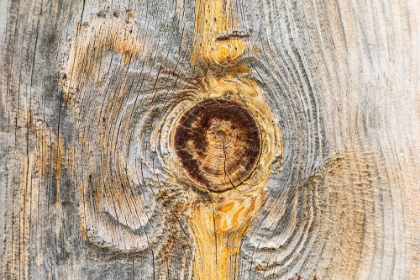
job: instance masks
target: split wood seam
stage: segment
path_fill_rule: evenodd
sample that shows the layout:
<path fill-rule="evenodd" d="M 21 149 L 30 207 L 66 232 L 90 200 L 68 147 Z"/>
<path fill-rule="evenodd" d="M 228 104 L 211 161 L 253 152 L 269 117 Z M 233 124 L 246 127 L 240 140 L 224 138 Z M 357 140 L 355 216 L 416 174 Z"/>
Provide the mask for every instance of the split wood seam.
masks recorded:
<path fill-rule="evenodd" d="M 271 167 L 277 155 L 282 155 L 283 151 L 281 133 L 257 83 L 252 78 L 247 65 L 240 62 L 243 56 L 252 52 L 250 39 L 236 30 L 238 18 L 231 11 L 231 0 L 196 0 L 195 38 L 191 62 L 205 68 L 207 74 L 202 80 L 204 90 L 202 100 L 211 100 L 203 104 L 197 104 L 191 108 L 187 108 L 179 117 L 170 140 L 173 153 L 177 158 L 175 169 L 183 169 L 190 181 L 206 195 L 191 202 L 189 223 L 196 241 L 194 256 L 194 278 L 201 280 L 218 280 L 237 279 L 239 268 L 239 254 L 243 236 L 249 227 L 254 214 L 260 210 L 266 198 L 266 189 Z M 250 120 L 246 125 L 233 117 L 242 110 L 242 116 L 251 116 L 256 121 L 254 126 Z M 200 125 L 208 125 L 201 129 L 202 138 L 207 140 L 205 144 L 195 143 Z M 236 111 L 231 113 L 222 110 L 231 110 Z M 222 107 L 218 112 L 216 107 Z"/>

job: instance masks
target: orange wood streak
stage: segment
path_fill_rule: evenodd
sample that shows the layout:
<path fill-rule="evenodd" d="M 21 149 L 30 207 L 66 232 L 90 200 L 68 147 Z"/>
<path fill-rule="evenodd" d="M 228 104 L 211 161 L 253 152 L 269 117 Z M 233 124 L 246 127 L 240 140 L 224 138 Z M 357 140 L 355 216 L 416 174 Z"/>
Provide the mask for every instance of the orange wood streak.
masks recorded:
<path fill-rule="evenodd" d="M 213 202 L 207 202 L 199 201 L 194 204 L 189 222 L 195 236 L 197 245 L 194 256 L 194 269 L 195 279 L 206 280 L 212 280 L 237 279 L 239 261 L 238 256 L 241 245 L 242 237 L 249 226 L 252 216 L 261 208 L 265 196 L 263 191 L 260 187 L 258 190 L 247 193 L 241 192 L 234 190 L 215 196 Z"/>
<path fill-rule="evenodd" d="M 237 29 L 237 17 L 231 12 L 232 0 L 196 0 L 195 37 L 191 61 L 201 67 L 208 70 L 202 82 L 204 89 L 197 101 L 208 98 L 222 98 L 236 101 L 244 105 L 255 117 L 262 132 L 262 150 L 258 165 L 251 176 L 238 187 L 221 193 L 215 193 L 207 192 L 211 199 L 193 195 L 191 199 L 190 216 L 189 223 L 196 241 L 196 246 L 194 256 L 194 279 L 207 280 L 216 280 L 238 279 L 239 273 L 239 254 L 243 236 L 249 227 L 254 214 L 260 210 L 265 199 L 266 187 L 272 164 L 276 156 L 283 156 L 283 148 L 280 130 L 276 127 L 274 117 L 262 94 L 256 82 L 245 74 L 250 73 L 247 65 L 239 62 L 247 44 L 246 38 L 234 34 Z M 179 163 L 175 163 L 173 169 L 177 170 Z"/>
<path fill-rule="evenodd" d="M 196 0 L 195 34 L 194 49 L 193 48 L 192 61 L 195 62 L 202 63 L 207 66 L 226 65 L 232 64 L 243 54 L 244 46 L 242 39 L 230 37 L 220 39 L 220 37 L 228 34 L 236 29 L 236 22 L 237 20 L 231 12 L 231 0 Z"/>

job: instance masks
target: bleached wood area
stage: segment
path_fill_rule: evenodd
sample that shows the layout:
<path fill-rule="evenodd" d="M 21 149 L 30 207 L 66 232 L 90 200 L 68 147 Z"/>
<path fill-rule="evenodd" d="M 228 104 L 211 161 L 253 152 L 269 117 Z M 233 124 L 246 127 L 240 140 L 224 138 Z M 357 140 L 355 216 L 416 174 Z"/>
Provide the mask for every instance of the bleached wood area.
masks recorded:
<path fill-rule="evenodd" d="M 420 279 L 420 0 L 318 0 L 182 0 L 94 1 L 0 0 L 0 279 L 380 279 Z"/>

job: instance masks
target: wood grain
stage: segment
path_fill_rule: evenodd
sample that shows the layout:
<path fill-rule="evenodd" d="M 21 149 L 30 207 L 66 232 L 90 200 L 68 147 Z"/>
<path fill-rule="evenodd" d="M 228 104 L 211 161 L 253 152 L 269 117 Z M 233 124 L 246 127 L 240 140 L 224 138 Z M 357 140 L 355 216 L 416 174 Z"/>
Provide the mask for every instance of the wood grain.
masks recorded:
<path fill-rule="evenodd" d="M 0 113 L 0 279 L 418 279 L 420 275 L 420 83 L 419 26 L 420 6 L 417 0 L 367 1 L 270 1 L 219 0 L 135 1 L 9 1 L 0 2 L 7 10 L 7 19 L 0 21 L 1 50 Z M 239 187 L 218 193 L 195 187 L 176 155 L 174 140 L 177 123 L 189 108 L 209 99 L 221 99 L 239 103 L 253 116 L 261 132 L 261 154 L 251 174 Z"/>

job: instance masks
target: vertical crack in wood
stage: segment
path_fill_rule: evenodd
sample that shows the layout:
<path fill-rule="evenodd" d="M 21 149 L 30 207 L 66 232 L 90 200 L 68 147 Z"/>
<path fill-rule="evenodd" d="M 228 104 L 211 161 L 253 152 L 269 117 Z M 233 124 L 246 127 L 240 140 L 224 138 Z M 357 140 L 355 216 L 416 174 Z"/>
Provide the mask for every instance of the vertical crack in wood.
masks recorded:
<path fill-rule="evenodd" d="M 231 181 L 229 174 L 227 172 L 226 167 L 227 153 L 225 147 L 225 143 L 223 139 L 222 142 L 222 147 L 224 155 L 224 168 L 225 178 L 227 177 L 232 187 L 234 188 L 236 186 L 232 183 L 232 179 Z"/>

